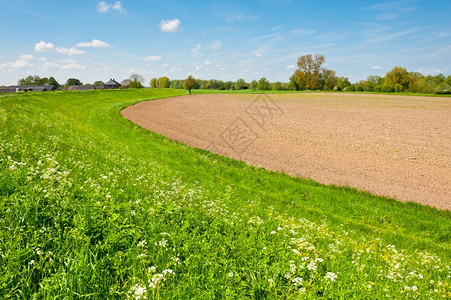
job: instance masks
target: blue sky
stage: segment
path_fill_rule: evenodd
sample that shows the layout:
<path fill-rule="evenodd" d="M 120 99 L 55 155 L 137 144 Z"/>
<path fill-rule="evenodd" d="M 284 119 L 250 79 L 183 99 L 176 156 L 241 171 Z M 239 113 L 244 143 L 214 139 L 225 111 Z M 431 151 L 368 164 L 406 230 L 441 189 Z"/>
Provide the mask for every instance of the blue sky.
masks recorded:
<path fill-rule="evenodd" d="M 353 83 L 370 75 L 383 75 L 396 65 L 425 74 L 451 74 L 451 0 L 351 1 L 304 1 L 282 0 L 226 1 L 181 1 L 123 0 L 119 1 L 57 0 L 48 1 L 24 0 L 0 0 L 0 85 L 16 84 L 18 79 L 28 75 L 53 76 L 62 84 L 72 76 L 86 83 L 113 78 L 120 81 L 137 72 L 146 78 L 146 86 L 152 77 L 167 76 L 171 79 L 182 79 L 191 74 L 197 78 L 231 80 L 242 78 L 248 81 L 265 77 L 272 81 L 287 82 L 295 69 L 297 58 L 302 55 L 320 53 L 325 55 L 327 68 L 335 70 L 338 76 L 347 76 Z"/>

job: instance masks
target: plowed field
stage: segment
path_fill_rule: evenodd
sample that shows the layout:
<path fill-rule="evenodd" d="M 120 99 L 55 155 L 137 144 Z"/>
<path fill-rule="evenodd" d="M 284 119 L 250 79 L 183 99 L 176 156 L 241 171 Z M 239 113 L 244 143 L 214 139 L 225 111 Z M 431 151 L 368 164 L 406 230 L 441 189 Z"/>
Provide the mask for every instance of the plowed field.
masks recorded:
<path fill-rule="evenodd" d="M 311 93 L 305 94 L 251 95 L 192 95 L 139 103 L 121 111 L 124 117 L 147 129 L 193 147 L 201 148 L 271 170 L 284 172 L 298 177 L 309 178 L 324 184 L 343 185 L 405 201 L 412 201 L 445 209 L 451 209 L 451 98 L 416 97 L 356 94 Z"/>

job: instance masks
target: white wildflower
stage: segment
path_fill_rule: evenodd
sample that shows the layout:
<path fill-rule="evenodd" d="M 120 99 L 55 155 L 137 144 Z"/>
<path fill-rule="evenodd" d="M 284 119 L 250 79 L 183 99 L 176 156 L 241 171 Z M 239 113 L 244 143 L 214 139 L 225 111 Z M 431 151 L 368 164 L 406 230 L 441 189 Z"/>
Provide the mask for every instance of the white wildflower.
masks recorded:
<path fill-rule="evenodd" d="M 335 273 L 331 272 L 327 272 L 324 278 L 326 279 L 330 279 L 330 281 L 336 281 L 334 280 L 338 277 Z"/>
<path fill-rule="evenodd" d="M 147 243 L 147 241 L 146 240 L 142 240 L 136 245 L 139 247 L 145 247 Z"/>
<path fill-rule="evenodd" d="M 156 241 L 155 245 L 158 246 L 165 248 L 167 245 L 167 241 L 164 237 L 163 239 L 158 242 L 158 244 Z"/>
<path fill-rule="evenodd" d="M 307 265 L 308 270 L 315 271 L 317 268 L 317 266 L 315 262 L 313 261 L 311 261 L 308 266 Z"/>
<path fill-rule="evenodd" d="M 147 299 L 147 291 L 146 287 L 138 284 L 137 284 L 133 286 L 132 287 L 129 292 L 130 296 L 134 299 Z"/>
<path fill-rule="evenodd" d="M 175 256 L 173 256 L 172 259 L 174 265 L 180 265 L 181 263 L 180 258 L 179 258 Z"/>
<path fill-rule="evenodd" d="M 162 274 L 164 275 L 171 274 L 169 275 L 174 275 L 174 274 L 173 270 L 170 269 L 166 269 L 162 271 Z"/>
<path fill-rule="evenodd" d="M 298 286 L 303 284 L 303 279 L 300 277 L 295 277 L 297 278 L 293 278 L 292 281 L 292 282 L 294 286 Z"/>
<path fill-rule="evenodd" d="M 233 272 L 229 272 L 228 275 L 230 278 L 233 278 L 234 274 Z"/>

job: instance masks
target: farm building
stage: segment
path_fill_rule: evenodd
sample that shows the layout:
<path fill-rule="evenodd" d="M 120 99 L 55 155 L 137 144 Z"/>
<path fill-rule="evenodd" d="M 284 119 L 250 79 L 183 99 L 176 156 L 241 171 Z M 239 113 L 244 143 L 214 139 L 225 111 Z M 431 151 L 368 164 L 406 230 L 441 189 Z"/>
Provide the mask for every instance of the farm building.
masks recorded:
<path fill-rule="evenodd" d="M 95 85 L 74 85 L 76 86 L 72 86 L 68 87 L 68 90 L 81 91 L 93 90 L 104 89 L 104 86 L 102 85 L 97 86 Z"/>
<path fill-rule="evenodd" d="M 104 89 L 116 89 L 120 87 L 122 85 L 118 82 L 114 80 L 116 79 L 110 79 L 109 81 L 104 84 Z"/>
<path fill-rule="evenodd" d="M 52 91 L 57 89 L 54 85 L 26 85 L 24 86 L 10 86 L 6 88 L 2 88 L 0 91 L 2 93 L 25 92 L 30 91 L 35 91 L 39 92 L 46 91 Z"/>

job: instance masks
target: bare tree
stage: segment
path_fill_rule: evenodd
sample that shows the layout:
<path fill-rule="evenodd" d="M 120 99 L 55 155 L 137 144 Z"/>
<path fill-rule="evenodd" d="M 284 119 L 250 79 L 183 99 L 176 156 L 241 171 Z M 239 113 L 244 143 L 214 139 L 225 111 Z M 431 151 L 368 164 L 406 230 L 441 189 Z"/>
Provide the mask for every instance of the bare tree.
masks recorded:
<path fill-rule="evenodd" d="M 134 74 L 131 74 L 129 78 L 130 78 L 131 81 L 141 82 L 139 83 L 144 84 L 145 80 L 145 78 L 141 75 L 136 73 L 132 73 Z"/>

